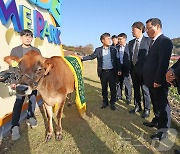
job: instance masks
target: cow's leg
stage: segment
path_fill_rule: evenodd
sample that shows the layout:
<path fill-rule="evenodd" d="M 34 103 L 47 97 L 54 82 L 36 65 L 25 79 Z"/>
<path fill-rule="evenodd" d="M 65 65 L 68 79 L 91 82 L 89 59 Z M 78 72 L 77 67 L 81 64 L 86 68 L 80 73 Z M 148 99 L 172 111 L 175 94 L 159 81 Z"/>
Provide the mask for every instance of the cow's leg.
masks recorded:
<path fill-rule="evenodd" d="M 61 121 L 63 113 L 64 103 L 65 105 L 65 98 L 60 105 L 57 115 L 58 125 L 57 123 L 56 134 L 56 140 L 60 141 L 61 139 L 62 141 L 62 128 Z"/>
<path fill-rule="evenodd" d="M 67 96 L 67 104 L 68 106 L 72 106 L 72 104 L 73 104 L 71 99 L 72 93 L 69 93 Z"/>
<path fill-rule="evenodd" d="M 45 103 L 46 104 L 44 104 L 46 109 L 48 121 L 48 131 L 46 137 L 45 141 L 46 139 L 46 142 L 50 140 L 51 140 L 53 132 L 53 126 L 52 119 L 53 117 L 52 106 L 50 106 Z"/>

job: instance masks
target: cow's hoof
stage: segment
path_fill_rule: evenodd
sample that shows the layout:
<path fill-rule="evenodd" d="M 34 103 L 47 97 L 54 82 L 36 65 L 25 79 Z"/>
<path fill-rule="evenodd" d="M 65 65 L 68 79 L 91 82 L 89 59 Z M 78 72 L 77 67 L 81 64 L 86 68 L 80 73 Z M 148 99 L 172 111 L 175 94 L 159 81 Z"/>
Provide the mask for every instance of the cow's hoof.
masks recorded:
<path fill-rule="evenodd" d="M 46 142 L 50 141 L 52 138 L 52 133 L 48 133 L 46 136 L 45 141 Z"/>
<path fill-rule="evenodd" d="M 57 141 L 61 141 L 63 137 L 61 133 L 56 133 L 55 138 Z"/>

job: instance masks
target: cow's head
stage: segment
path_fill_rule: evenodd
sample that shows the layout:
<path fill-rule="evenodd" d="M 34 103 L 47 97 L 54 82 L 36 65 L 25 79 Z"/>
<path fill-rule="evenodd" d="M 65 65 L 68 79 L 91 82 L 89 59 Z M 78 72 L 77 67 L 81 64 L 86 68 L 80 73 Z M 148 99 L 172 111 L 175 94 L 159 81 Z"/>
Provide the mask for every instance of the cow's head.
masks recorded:
<path fill-rule="evenodd" d="M 16 88 L 16 92 L 21 95 L 27 95 L 31 94 L 32 90 L 37 88 L 38 85 L 41 80 L 47 72 L 49 72 L 50 66 L 45 65 L 46 58 L 42 57 L 39 52 L 34 51 L 30 51 L 27 53 L 21 58 L 16 57 L 12 56 L 8 56 L 4 58 L 4 61 L 11 65 L 15 62 L 14 61 L 18 63 L 18 68 L 20 77 L 19 79 L 19 83 Z"/>

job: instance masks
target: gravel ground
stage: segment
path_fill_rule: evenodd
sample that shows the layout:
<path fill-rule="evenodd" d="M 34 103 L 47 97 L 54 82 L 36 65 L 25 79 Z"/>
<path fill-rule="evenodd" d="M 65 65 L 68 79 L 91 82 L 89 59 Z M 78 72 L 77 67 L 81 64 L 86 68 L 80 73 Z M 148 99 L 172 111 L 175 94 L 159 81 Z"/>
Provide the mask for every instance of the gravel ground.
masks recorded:
<path fill-rule="evenodd" d="M 169 99 L 171 110 L 171 116 L 180 126 L 180 102 L 179 102 L 175 99 L 171 97 L 169 97 Z"/>

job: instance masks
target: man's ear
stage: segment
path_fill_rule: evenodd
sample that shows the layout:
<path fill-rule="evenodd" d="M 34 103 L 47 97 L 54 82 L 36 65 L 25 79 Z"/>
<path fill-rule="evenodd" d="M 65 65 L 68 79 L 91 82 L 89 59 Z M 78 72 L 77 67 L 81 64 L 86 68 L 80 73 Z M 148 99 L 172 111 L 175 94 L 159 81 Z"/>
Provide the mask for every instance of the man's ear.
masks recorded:
<path fill-rule="evenodd" d="M 22 58 L 17 57 L 13 56 L 6 56 L 5 58 L 4 56 L 4 61 L 10 65 L 11 66 L 16 65 L 14 64 L 16 61 L 17 65 L 21 60 Z"/>

